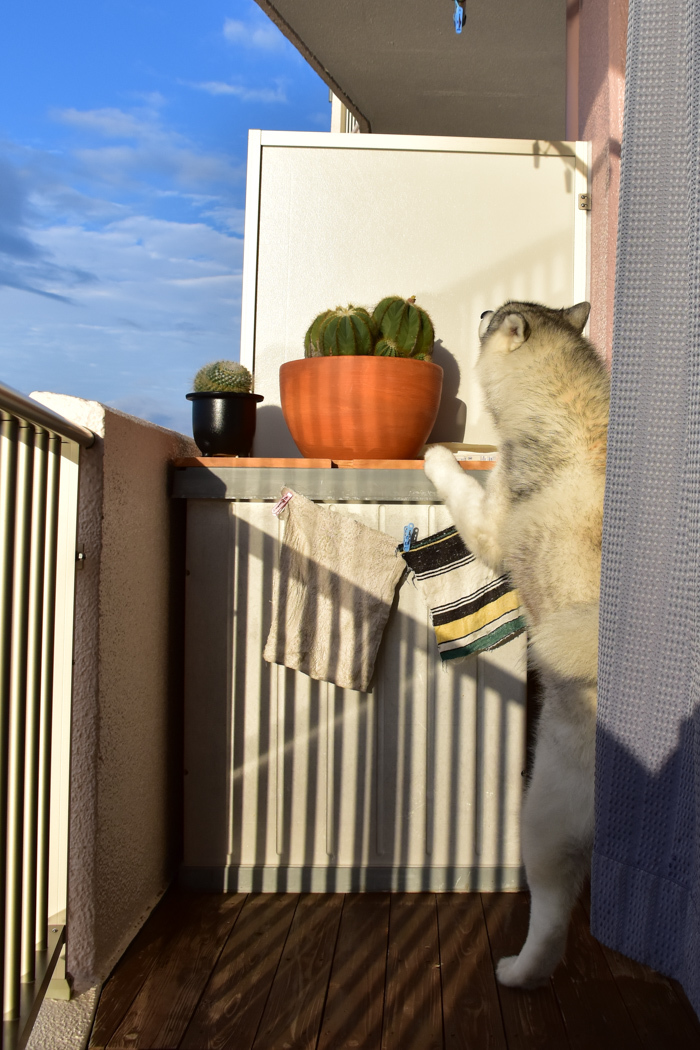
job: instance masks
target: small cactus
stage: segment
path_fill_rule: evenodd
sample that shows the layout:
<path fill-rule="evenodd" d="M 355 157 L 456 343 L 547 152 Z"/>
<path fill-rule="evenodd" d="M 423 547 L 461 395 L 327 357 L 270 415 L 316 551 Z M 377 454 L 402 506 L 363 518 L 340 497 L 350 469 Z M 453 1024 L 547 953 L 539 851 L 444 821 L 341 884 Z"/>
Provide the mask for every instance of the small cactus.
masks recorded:
<path fill-rule="evenodd" d="M 415 296 L 407 299 L 396 296 L 384 298 L 375 308 L 372 316 L 380 331 L 380 337 L 374 352 L 380 356 L 390 356 L 411 357 L 418 360 L 431 360 L 434 341 L 434 330 L 432 322 L 426 311 L 415 304 Z"/>
<path fill-rule="evenodd" d="M 246 393 L 250 392 L 253 384 L 253 376 L 246 367 L 238 363 L 230 361 L 216 361 L 202 367 L 197 373 L 193 382 L 193 392 L 231 392 Z"/>
<path fill-rule="evenodd" d="M 307 333 L 310 348 L 317 347 L 319 352 L 306 355 L 314 356 L 373 355 L 379 332 L 377 326 L 367 310 L 350 304 L 345 308 L 339 307 L 317 317 Z"/>

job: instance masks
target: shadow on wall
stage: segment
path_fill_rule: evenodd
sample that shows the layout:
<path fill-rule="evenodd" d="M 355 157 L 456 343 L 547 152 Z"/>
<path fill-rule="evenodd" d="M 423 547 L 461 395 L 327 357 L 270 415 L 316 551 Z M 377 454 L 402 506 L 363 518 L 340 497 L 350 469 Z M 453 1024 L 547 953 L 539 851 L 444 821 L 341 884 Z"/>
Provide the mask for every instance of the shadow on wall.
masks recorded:
<path fill-rule="evenodd" d="M 206 732 L 227 751 L 225 762 L 211 756 L 219 782 L 208 781 L 211 810 L 206 819 L 219 822 L 215 837 L 227 854 L 227 889 L 236 889 L 238 871 L 245 868 L 255 890 L 319 890 L 354 889 L 429 889 L 441 884 L 466 890 L 477 888 L 484 874 L 491 889 L 511 888 L 521 880 L 518 838 L 521 785 L 524 683 L 495 661 L 487 664 L 473 657 L 442 670 L 433 632 L 425 620 L 400 612 L 396 596 L 385 632 L 395 643 L 380 649 L 372 693 L 357 693 L 264 661 L 253 632 L 265 642 L 272 622 L 272 588 L 278 541 L 239 517 L 236 524 L 233 608 L 237 610 L 226 694 L 207 708 L 213 718 Z M 308 558 L 303 561 L 299 577 L 313 595 L 304 611 L 307 645 L 322 644 L 332 678 L 340 648 L 339 615 L 331 622 L 322 604 L 330 593 L 350 616 L 363 600 L 362 590 Z M 278 632 L 284 638 L 286 604 L 295 580 L 280 592 Z M 256 573 L 254 596 L 246 567 L 252 559 L 262 564 L 262 586 Z M 370 644 L 359 627 L 351 643 L 356 647 Z"/>
<path fill-rule="evenodd" d="M 443 391 L 436 421 L 426 443 L 443 442 L 463 442 L 467 418 L 467 404 L 455 395 L 460 386 L 461 374 L 459 364 L 454 354 L 444 347 L 442 340 L 437 339 L 434 346 L 433 361 L 443 368 Z"/>

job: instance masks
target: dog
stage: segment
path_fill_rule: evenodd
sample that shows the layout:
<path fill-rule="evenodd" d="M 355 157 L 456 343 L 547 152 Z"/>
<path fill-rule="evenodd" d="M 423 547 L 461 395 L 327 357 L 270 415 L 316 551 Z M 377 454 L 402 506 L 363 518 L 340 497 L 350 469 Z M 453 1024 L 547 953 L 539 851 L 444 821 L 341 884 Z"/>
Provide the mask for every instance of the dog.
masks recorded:
<path fill-rule="evenodd" d="M 590 309 L 589 302 L 558 310 L 527 302 L 508 302 L 497 311 L 483 313 L 479 330 L 481 345 L 476 372 L 498 435 L 499 458 L 484 487 L 463 471 L 449 451 L 437 445 L 426 452 L 425 471 L 447 507 L 467 547 L 499 574 L 507 570 L 518 591 L 529 632 L 530 652 L 542 680 L 542 706 L 538 723 L 532 771 L 522 807 L 521 833 L 523 857 L 531 899 L 529 930 L 520 954 L 501 959 L 495 972 L 503 985 L 528 988 L 546 982 L 564 953 L 570 914 L 590 866 L 594 816 L 593 790 L 600 569 L 610 377 L 596 350 L 582 334 Z"/>

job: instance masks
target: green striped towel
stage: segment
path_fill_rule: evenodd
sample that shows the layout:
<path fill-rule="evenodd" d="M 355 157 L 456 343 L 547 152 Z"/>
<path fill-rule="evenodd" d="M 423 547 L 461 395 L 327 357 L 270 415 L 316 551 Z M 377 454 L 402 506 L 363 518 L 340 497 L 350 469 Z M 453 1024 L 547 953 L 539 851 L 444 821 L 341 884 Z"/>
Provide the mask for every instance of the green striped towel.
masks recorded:
<path fill-rule="evenodd" d="M 398 548 L 415 577 L 416 586 L 421 591 L 430 610 L 440 656 L 443 661 L 463 657 L 498 646 L 525 630 L 526 624 L 521 614 L 518 594 L 507 575 L 498 576 L 468 550 L 453 526 L 412 545 L 409 551 Z"/>

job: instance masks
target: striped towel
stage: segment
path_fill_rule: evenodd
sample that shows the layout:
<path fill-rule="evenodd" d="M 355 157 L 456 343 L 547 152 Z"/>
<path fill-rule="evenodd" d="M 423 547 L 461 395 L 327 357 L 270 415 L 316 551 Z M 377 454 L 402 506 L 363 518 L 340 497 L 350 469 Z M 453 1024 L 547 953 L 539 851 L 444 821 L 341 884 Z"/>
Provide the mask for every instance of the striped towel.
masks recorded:
<path fill-rule="evenodd" d="M 417 587 L 421 591 L 430 610 L 439 651 L 443 661 L 463 657 L 501 645 L 525 629 L 525 620 L 520 613 L 518 592 L 514 589 L 507 575 L 497 576 L 467 549 L 454 526 L 453 526 L 412 545 L 408 552 L 399 547 L 408 566 L 414 573 Z"/>

